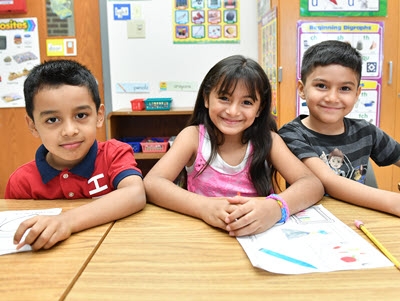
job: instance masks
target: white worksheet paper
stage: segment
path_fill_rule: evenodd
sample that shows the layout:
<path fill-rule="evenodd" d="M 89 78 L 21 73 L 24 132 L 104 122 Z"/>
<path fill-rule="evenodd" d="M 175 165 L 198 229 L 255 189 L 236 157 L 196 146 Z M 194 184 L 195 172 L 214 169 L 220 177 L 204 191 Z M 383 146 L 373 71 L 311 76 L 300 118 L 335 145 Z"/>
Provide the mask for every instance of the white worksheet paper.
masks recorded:
<path fill-rule="evenodd" d="M 16 246 L 13 242 L 13 237 L 21 222 L 35 216 L 40 215 L 57 215 L 61 213 L 62 209 L 60 208 L 50 208 L 52 209 L 34 210 L 27 210 L 5 211 L 0 212 L 0 255 L 19 252 L 28 251 L 32 250 L 30 246 L 28 245 L 23 246 L 20 250 L 16 250 Z M 29 233 L 29 229 L 24 235 L 23 239 Z"/>
<path fill-rule="evenodd" d="M 237 239 L 246 253 L 253 266 L 270 272 L 282 274 L 297 274 L 373 268 L 394 266 L 392 262 L 387 259 L 382 253 L 353 230 L 337 218 L 321 205 L 315 205 L 303 211 L 291 216 L 285 224 L 277 225 L 262 233 L 256 235 L 237 237 Z"/>

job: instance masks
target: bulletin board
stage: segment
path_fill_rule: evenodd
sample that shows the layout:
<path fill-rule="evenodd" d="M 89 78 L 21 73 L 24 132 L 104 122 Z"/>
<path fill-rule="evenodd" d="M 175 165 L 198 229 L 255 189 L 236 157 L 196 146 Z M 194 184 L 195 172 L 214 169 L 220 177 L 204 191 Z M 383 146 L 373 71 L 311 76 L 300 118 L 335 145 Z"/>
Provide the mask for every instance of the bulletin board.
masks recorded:
<path fill-rule="evenodd" d="M 258 61 L 258 48 L 257 1 L 242 1 L 240 7 L 240 16 L 247 22 L 240 22 L 240 43 L 196 44 L 175 44 L 173 40 L 173 0 L 131 1 L 122 1 L 108 0 L 99 2 L 100 8 L 103 65 L 104 89 L 106 109 L 107 113 L 121 109 L 130 107 L 130 100 L 138 98 L 163 97 L 172 98 L 171 108 L 186 107 L 193 107 L 201 81 L 212 66 L 220 60 L 231 55 L 240 54 Z M 128 38 L 129 27 L 133 24 L 140 24 L 140 30 L 144 30 L 141 38 Z"/>
<path fill-rule="evenodd" d="M 277 111 L 278 111 L 277 104 L 278 106 L 278 63 L 277 59 L 278 55 L 277 30 L 277 11 L 276 7 L 265 13 L 260 20 L 259 24 L 260 36 L 261 37 L 260 41 L 260 63 L 267 75 L 270 81 L 271 87 L 272 96 L 271 113 L 276 117 L 278 117 Z"/>
<path fill-rule="evenodd" d="M 174 36 L 173 34 L 174 43 L 238 43 L 240 40 L 240 0 L 196 0 L 192 1 L 186 0 L 176 0 L 173 4 L 173 14 Z"/>
<path fill-rule="evenodd" d="M 387 16 L 387 0 L 300 0 L 300 16 L 325 16 L 323 17 L 331 16 L 335 17 L 342 16 Z"/>
<path fill-rule="evenodd" d="M 25 101 L 23 93 L 23 85 L 27 75 L 34 66 L 40 63 L 40 54 L 38 32 L 38 24 L 36 18 L 16 18 L 14 19 L 0 19 L 0 108 L 6 108 L 25 107 Z"/>

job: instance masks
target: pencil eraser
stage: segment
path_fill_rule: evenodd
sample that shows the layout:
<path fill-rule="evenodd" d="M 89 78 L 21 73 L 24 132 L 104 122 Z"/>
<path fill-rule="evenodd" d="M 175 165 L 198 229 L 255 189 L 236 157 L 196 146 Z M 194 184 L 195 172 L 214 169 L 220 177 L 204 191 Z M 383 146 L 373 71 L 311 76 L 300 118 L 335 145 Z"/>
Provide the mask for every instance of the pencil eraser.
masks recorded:
<path fill-rule="evenodd" d="M 363 222 L 358 220 L 355 220 L 355 224 L 357 228 L 360 228 L 361 225 L 363 225 Z"/>

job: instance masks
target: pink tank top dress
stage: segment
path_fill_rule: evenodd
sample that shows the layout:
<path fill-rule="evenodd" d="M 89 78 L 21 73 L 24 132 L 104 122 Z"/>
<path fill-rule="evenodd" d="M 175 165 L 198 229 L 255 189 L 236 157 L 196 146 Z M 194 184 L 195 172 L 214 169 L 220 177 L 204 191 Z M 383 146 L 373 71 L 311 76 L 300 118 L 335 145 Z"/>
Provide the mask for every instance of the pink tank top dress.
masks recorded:
<path fill-rule="evenodd" d="M 192 192 L 202 195 L 212 197 L 217 197 L 221 196 L 230 197 L 237 195 L 239 191 L 242 196 L 254 197 L 258 195 L 254 186 L 250 178 L 249 169 L 251 161 L 250 159 L 254 149 L 249 141 L 245 156 L 242 162 L 236 166 L 232 166 L 228 164 L 217 154 L 215 158 L 207 168 L 202 173 L 198 175 L 198 173 L 205 165 L 211 154 L 211 145 L 208 134 L 203 125 L 199 125 L 199 144 L 195 161 L 192 166 L 186 167 L 187 175 L 187 189 Z"/>

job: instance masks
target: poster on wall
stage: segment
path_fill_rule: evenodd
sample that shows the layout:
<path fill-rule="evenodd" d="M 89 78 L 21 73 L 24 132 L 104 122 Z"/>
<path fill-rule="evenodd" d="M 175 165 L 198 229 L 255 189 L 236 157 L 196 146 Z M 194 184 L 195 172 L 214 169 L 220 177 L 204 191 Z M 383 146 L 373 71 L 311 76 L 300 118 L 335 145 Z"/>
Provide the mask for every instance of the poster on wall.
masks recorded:
<path fill-rule="evenodd" d="M 240 43 L 240 0 L 173 0 L 173 40 L 174 44 L 205 43 Z"/>
<path fill-rule="evenodd" d="M 370 16 L 387 16 L 387 0 L 300 0 L 300 16 Z"/>
<path fill-rule="evenodd" d="M 260 22 L 264 15 L 271 9 L 271 5 L 270 0 L 257 0 L 257 18 L 258 22 Z"/>
<path fill-rule="evenodd" d="M 37 20 L 36 18 L 22 18 L 18 19 L 0 19 L 0 108 L 19 107 L 24 107 L 25 103 L 23 93 L 23 84 L 27 75 L 34 66 L 40 63 L 40 55 Z"/>
<path fill-rule="evenodd" d="M 298 21 L 297 25 L 298 29 L 297 80 L 300 80 L 302 57 L 305 51 L 311 46 L 325 40 L 338 40 L 350 43 L 355 48 L 361 53 L 363 62 L 361 83 L 362 91 L 358 100 L 352 111 L 346 116 L 352 118 L 363 119 L 379 127 L 382 78 L 382 71 L 383 51 L 382 47 L 383 29 L 383 22 L 316 22 Z M 306 102 L 297 95 L 297 115 L 309 113 Z"/>
<path fill-rule="evenodd" d="M 260 21 L 261 41 L 260 58 L 261 62 L 260 63 L 267 75 L 269 79 L 271 84 L 272 94 L 272 100 L 271 111 L 274 116 L 277 117 L 277 100 L 278 96 L 277 91 L 278 82 L 277 57 L 277 16 L 276 7 L 264 14 Z"/>

